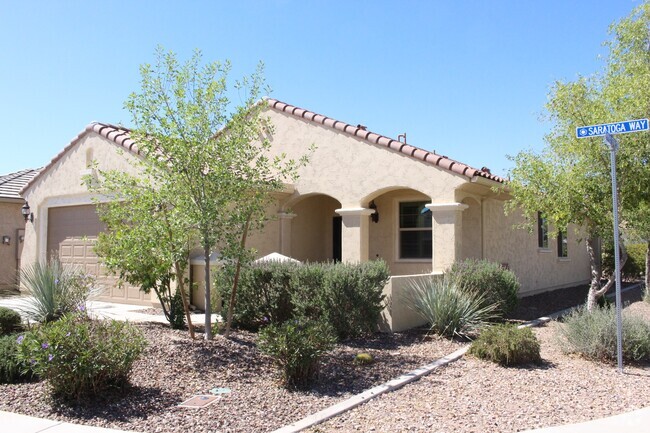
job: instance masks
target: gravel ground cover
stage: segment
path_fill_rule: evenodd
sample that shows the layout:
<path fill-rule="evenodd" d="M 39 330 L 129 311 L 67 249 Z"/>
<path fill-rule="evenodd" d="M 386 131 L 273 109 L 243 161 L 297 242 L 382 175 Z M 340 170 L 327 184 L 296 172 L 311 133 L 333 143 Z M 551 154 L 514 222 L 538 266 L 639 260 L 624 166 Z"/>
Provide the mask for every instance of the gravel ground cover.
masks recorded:
<path fill-rule="evenodd" d="M 289 391 L 279 388 L 271 361 L 256 350 L 254 334 L 238 331 L 230 341 L 217 337 L 214 341 L 190 340 L 186 331 L 174 331 L 161 324 L 139 324 L 150 343 L 145 356 L 137 365 L 132 377 L 133 385 L 124 396 L 108 394 L 76 405 L 54 406 L 48 400 L 43 383 L 0 385 L 0 410 L 77 423 L 144 432 L 267 432 L 288 424 L 452 352 L 461 345 L 418 331 L 376 336 L 369 340 L 347 341 L 327 357 L 319 379 L 309 391 Z M 465 357 L 397 391 L 385 394 L 349 412 L 311 429 L 312 433 L 336 431 L 506 432 L 591 419 L 623 412 L 650 405 L 650 365 L 626 366 L 625 375 L 619 375 L 614 366 L 597 364 L 577 357 L 564 355 L 558 348 L 555 336 L 558 323 L 535 329 L 542 344 L 543 365 L 523 368 L 504 368 L 472 358 Z M 196 394 L 206 394 L 214 387 L 227 387 L 232 390 L 210 406 L 198 409 L 178 408 L 178 404 Z M 377 361 L 369 366 L 355 366 L 351 359 L 359 352 L 370 352 Z M 627 307 L 650 320 L 650 304 L 637 302 Z M 557 310 L 571 305 L 558 303 L 557 299 L 573 299 L 569 290 L 555 293 Z M 520 308 L 519 317 L 542 310 L 545 306 L 531 303 L 532 309 Z M 625 296 L 630 302 L 641 297 L 638 290 Z"/>

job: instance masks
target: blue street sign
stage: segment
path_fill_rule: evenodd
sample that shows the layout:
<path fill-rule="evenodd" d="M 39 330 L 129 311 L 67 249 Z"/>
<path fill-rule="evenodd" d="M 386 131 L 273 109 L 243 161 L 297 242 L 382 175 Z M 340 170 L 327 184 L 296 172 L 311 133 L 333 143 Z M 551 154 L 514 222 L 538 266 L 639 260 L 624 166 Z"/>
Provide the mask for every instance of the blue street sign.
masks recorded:
<path fill-rule="evenodd" d="M 603 136 L 607 134 L 619 134 L 636 132 L 649 130 L 649 120 L 647 119 L 641 119 L 612 123 L 578 127 L 576 129 L 576 138 L 583 138 L 599 136 Z"/>

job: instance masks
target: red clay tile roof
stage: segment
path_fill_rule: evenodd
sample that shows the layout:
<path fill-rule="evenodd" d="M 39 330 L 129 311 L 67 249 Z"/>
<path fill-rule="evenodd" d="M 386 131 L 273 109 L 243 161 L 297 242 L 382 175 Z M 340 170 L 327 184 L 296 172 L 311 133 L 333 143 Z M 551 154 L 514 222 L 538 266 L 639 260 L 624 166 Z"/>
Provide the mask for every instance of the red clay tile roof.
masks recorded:
<path fill-rule="evenodd" d="M 433 152 L 427 151 L 367 130 L 363 125 L 354 126 L 298 107 L 293 106 L 275 99 L 268 98 L 265 101 L 271 109 L 290 114 L 296 117 L 332 128 L 372 144 L 383 146 L 429 164 L 471 178 L 480 177 L 502 183 L 506 182 L 503 178 L 492 174 L 486 169 L 477 169 Z M 26 183 L 19 192 L 22 193 L 40 177 L 40 173 L 44 173 L 54 164 L 87 133 L 94 132 L 114 142 L 136 155 L 141 155 L 136 142 L 130 138 L 130 129 L 106 123 L 92 122 L 81 132 L 37 174 Z"/>
<path fill-rule="evenodd" d="M 17 172 L 4 175 L 0 175 L 0 199 L 11 199 L 22 200 L 20 193 L 23 187 L 27 184 L 39 173 L 40 169 L 25 169 Z"/>
<path fill-rule="evenodd" d="M 355 126 L 297 107 L 288 104 L 278 100 L 270 98 L 266 100 L 271 109 L 290 114 L 299 118 L 303 119 L 335 129 L 354 137 L 361 139 L 370 143 L 383 146 L 411 157 L 456 173 L 467 176 L 469 178 L 480 177 L 502 183 L 506 182 L 504 178 L 491 174 L 489 170 L 483 169 L 480 170 L 461 163 L 444 156 L 412 146 L 390 138 L 369 131 L 362 125 Z"/>

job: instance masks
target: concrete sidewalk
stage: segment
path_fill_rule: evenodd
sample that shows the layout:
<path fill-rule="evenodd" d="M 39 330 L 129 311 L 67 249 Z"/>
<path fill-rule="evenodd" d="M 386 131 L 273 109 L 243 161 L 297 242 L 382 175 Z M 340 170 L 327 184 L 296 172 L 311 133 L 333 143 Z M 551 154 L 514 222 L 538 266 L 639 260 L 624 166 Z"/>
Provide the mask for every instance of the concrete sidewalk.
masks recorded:
<path fill-rule="evenodd" d="M 14 433 L 36 433 L 40 432 L 55 433 L 117 433 L 122 430 L 116 430 L 76 424 L 67 423 L 58 421 L 27 416 L 10 412 L 6 412 L 0 411 L 0 425 L 2 425 L 2 431 Z"/>
<path fill-rule="evenodd" d="M 634 433 L 647 433 L 650 429 L 650 407 L 645 408 L 605 418 L 585 422 L 576 424 L 570 424 L 525 431 L 521 433 L 611 433 L 617 432 Z"/>

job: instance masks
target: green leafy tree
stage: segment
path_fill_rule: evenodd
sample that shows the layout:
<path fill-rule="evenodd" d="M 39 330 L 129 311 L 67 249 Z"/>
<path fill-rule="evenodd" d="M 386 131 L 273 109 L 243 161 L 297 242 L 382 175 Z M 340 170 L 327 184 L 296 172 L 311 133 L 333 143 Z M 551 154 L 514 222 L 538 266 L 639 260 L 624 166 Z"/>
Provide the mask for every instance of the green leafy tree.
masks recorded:
<path fill-rule="evenodd" d="M 210 252 L 217 249 L 223 262 L 238 268 L 252 256 L 245 246 L 247 232 L 262 227 L 266 219 L 265 208 L 272 199 L 272 193 L 281 190 L 284 182 L 294 177 L 298 163 L 283 157 L 271 157 L 269 138 L 273 131 L 272 125 L 263 114 L 264 104 L 258 103 L 264 87 L 263 68 L 261 63 L 254 73 L 235 83 L 234 88 L 240 95 L 241 103 L 232 107 L 229 96 L 232 90 L 228 87 L 229 62 L 203 63 L 201 52 L 197 50 L 187 62 L 179 63 L 174 53 L 158 48 L 156 66 L 144 65 L 140 68 L 142 78 L 140 91 L 130 95 L 125 106 L 131 113 L 134 126 L 132 134 L 144 156 L 153 185 L 165 192 L 165 197 L 171 200 L 164 205 L 175 212 L 179 223 L 195 234 L 205 257 L 205 303 L 206 307 L 205 338 L 212 339 L 210 297 L 211 293 Z M 236 297 L 236 286 L 230 300 L 233 307 Z"/>
<path fill-rule="evenodd" d="M 631 15 L 609 29 L 613 36 L 605 45 L 610 49 L 603 71 L 588 77 L 580 77 L 574 82 L 555 82 L 551 89 L 546 107 L 548 116 L 553 125 L 551 132 L 546 136 L 546 148 L 540 153 L 529 151 L 522 152 L 512 158 L 516 165 L 510 172 L 511 181 L 507 187 L 513 198 L 509 205 L 509 210 L 522 209 L 529 222 L 533 222 L 538 211 L 542 211 L 550 223 L 563 230 L 571 223 L 583 226 L 591 265 L 591 280 L 587 305 L 589 310 L 595 306 L 597 298 L 603 295 L 615 281 L 611 278 L 603 287 L 598 244 L 598 238 L 612 238 L 613 217 L 610 177 L 610 151 L 601 138 L 576 139 L 575 130 L 580 126 L 648 117 L 650 96 L 650 54 L 648 48 L 648 27 L 650 23 L 650 5 L 645 3 L 633 11 Z M 618 135 L 620 146 L 617 155 L 618 202 L 624 225 L 629 228 L 641 224 L 643 217 L 638 208 L 648 202 L 649 180 L 647 164 L 650 156 L 647 133 Z M 623 264 L 627 255 L 621 238 L 621 260 Z"/>

